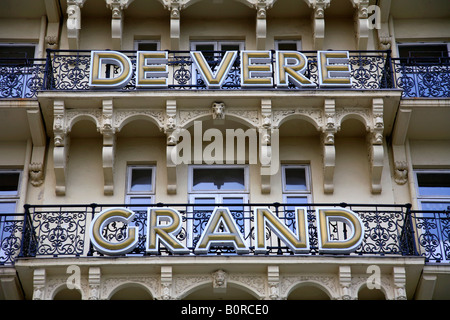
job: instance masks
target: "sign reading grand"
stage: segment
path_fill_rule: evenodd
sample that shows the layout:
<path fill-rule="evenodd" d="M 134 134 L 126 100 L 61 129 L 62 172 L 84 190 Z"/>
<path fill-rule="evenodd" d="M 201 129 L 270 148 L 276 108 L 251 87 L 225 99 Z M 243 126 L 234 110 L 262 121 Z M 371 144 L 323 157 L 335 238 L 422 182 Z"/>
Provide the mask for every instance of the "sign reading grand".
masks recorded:
<path fill-rule="evenodd" d="M 190 249 L 176 237 L 183 225 L 181 213 L 172 208 L 148 208 L 145 251 L 150 254 L 158 254 L 161 245 L 174 254 L 207 254 L 212 246 L 225 246 L 234 248 L 237 254 L 250 254 L 250 245 L 239 230 L 235 220 L 227 207 L 215 207 L 193 250 Z M 357 214 L 350 210 L 339 208 L 316 208 L 316 215 L 319 253 L 349 253 L 355 251 L 362 243 L 364 236 L 364 229 L 362 221 Z M 118 255 L 125 254 L 131 251 L 137 246 L 139 238 L 138 228 L 134 226 L 129 226 L 134 217 L 134 212 L 128 209 L 119 207 L 104 210 L 95 216 L 90 226 L 90 239 L 96 250 L 107 255 Z M 307 209 L 300 207 L 294 209 L 295 225 L 292 229 L 287 226 L 268 208 L 258 207 L 253 210 L 254 224 L 252 245 L 255 254 L 267 252 L 267 229 L 271 230 L 294 254 L 308 253 L 310 249 L 310 243 L 308 230 Z M 122 242 L 113 242 L 107 239 L 103 232 L 107 225 L 116 221 L 123 222 L 127 227 L 127 231 Z M 336 240 L 330 232 L 330 223 L 339 221 L 346 224 L 349 230 L 344 240 Z M 194 237 L 188 233 L 186 237 Z"/>
<path fill-rule="evenodd" d="M 302 52 L 294 51 L 240 51 L 240 82 L 242 88 L 274 88 L 287 88 L 290 82 L 299 88 L 314 88 L 318 85 L 305 76 L 308 65 L 308 60 Z M 126 85 L 131 79 L 133 75 L 133 65 L 129 57 L 118 51 L 92 51 L 91 56 L 89 85 L 91 88 L 110 89 L 120 88 Z M 138 51 L 136 61 L 135 83 L 137 88 L 168 88 L 169 80 L 169 51 Z M 318 82 L 320 87 L 351 87 L 352 83 L 350 75 L 349 51 L 317 51 Z M 190 56 L 193 64 L 192 68 L 198 72 L 208 88 L 213 89 L 220 89 L 235 62 L 239 51 L 229 51 L 225 52 L 219 65 L 213 68 L 209 65 L 201 51 L 191 51 Z M 113 76 L 106 76 L 107 65 L 112 65 L 119 67 Z"/>

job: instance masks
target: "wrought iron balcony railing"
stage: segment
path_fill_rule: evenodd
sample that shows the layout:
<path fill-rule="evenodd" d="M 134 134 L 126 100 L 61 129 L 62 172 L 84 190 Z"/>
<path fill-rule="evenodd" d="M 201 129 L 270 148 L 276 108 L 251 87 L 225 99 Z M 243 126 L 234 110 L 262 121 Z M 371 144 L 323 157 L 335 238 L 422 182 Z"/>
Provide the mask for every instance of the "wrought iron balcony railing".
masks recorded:
<path fill-rule="evenodd" d="M 46 86 L 43 90 L 89 90 L 90 51 L 56 51 L 48 50 L 48 57 Z M 390 60 L 390 51 L 349 51 L 350 57 L 351 75 L 354 89 L 379 89 L 392 87 Z M 188 51 L 168 51 L 169 83 L 168 87 L 172 89 L 207 89 L 195 67 Z M 222 87 L 224 89 L 240 89 L 240 61 L 238 55 Z M 308 62 L 305 76 L 315 83 L 318 83 L 318 73 L 317 52 L 313 51 L 302 52 L 306 55 Z M 224 51 L 212 51 L 203 53 L 212 71 L 217 69 L 224 55 Z M 136 51 L 121 51 L 130 58 L 133 66 L 133 75 L 129 83 L 121 90 L 136 90 L 135 78 L 136 66 Z M 118 67 L 111 66 L 110 73 L 117 72 Z"/>
<path fill-rule="evenodd" d="M 36 98 L 38 91 L 43 89 L 45 76 L 46 64 L 46 59 L 0 59 L 0 98 Z"/>
<path fill-rule="evenodd" d="M 403 97 L 410 98 L 416 97 L 437 98 L 446 98 L 450 97 L 450 57 L 445 57 L 427 58 L 421 57 L 419 58 L 406 58 L 392 59 L 395 78 L 395 87 L 403 89 Z"/>
<path fill-rule="evenodd" d="M 349 51 L 349 62 L 351 69 L 352 89 L 383 89 L 396 88 L 403 89 L 403 97 L 429 97 L 446 98 L 450 97 L 450 58 L 410 58 L 392 59 L 389 51 Z M 0 60 L 0 98 L 36 98 L 38 91 L 44 90 L 57 91 L 89 91 L 90 51 L 86 50 L 71 51 L 53 50 L 47 50 L 47 59 Z M 194 89 L 198 90 L 207 88 L 195 67 L 188 51 L 168 51 L 169 82 L 168 89 Z M 224 89 L 241 89 L 240 78 L 240 62 L 238 57 L 231 69 L 222 87 Z M 317 85 L 318 82 L 318 72 L 317 53 L 313 51 L 305 51 L 308 62 L 305 76 Z M 213 71 L 217 69 L 225 52 L 220 51 L 204 52 L 206 60 Z M 125 91 L 137 90 L 134 76 L 136 69 L 136 51 L 121 51 L 132 60 L 133 76 L 128 84 L 120 90 Z M 119 69 L 112 65 L 106 72 L 112 76 Z M 293 85 L 287 89 L 294 89 Z"/>
<path fill-rule="evenodd" d="M 117 207 L 129 208 L 135 212 L 134 221 L 128 226 L 118 221 L 109 223 L 103 231 L 103 237 L 112 242 L 119 242 L 124 239 L 128 227 L 136 227 L 139 234 L 138 245 L 127 255 L 140 256 L 163 255 L 173 255 L 161 243 L 157 254 L 146 253 L 147 213 L 148 205 L 109 205 L 89 204 L 87 205 L 25 205 L 25 215 L 3 215 L 0 221 L 1 243 L 0 264 L 13 264 L 17 257 L 70 257 L 95 256 L 102 255 L 94 249 L 89 238 L 89 228 L 94 215 L 108 208 Z M 318 246 L 318 228 L 315 212 L 316 207 L 325 207 L 346 208 L 356 213 L 360 218 L 364 227 L 364 238 L 359 248 L 349 255 L 369 256 L 424 256 L 427 263 L 450 263 L 450 212 L 437 212 L 411 211 L 409 205 L 329 204 L 298 204 L 307 208 L 307 229 L 310 245 L 309 252 L 303 255 L 322 255 Z M 224 204 L 229 209 L 239 230 L 250 249 L 248 255 L 289 256 L 295 253 L 268 227 L 265 233 L 267 249 L 264 254 L 255 252 L 255 223 L 253 211 L 254 207 L 264 207 L 270 209 L 290 230 L 295 231 L 297 223 L 293 209 L 296 204 L 283 204 L 279 203 L 263 204 L 252 203 L 244 204 Z M 157 208 L 174 208 L 182 215 L 182 228 L 176 237 L 192 254 L 201 234 L 206 227 L 213 209 L 210 204 L 158 204 L 151 205 Z M 345 223 L 333 222 L 328 225 L 331 237 L 335 240 L 345 240 L 347 231 Z M 236 255 L 234 248 L 222 245 L 210 247 L 209 255 Z"/>

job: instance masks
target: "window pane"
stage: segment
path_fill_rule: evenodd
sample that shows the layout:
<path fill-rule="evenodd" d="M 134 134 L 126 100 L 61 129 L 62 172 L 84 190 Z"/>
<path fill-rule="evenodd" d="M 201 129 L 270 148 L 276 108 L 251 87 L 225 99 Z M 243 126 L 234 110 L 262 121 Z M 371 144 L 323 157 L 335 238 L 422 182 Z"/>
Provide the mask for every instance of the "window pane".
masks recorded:
<path fill-rule="evenodd" d="M 11 46 L 8 45 L 4 46 L 0 46 L 0 64 L 7 65 L 15 65 L 24 64 L 25 61 L 22 59 L 34 59 L 35 53 L 35 46 Z"/>
<path fill-rule="evenodd" d="M 441 211 L 450 210 L 450 202 L 422 202 L 422 209 L 424 210 L 428 210 Z"/>
<path fill-rule="evenodd" d="M 18 194 L 18 189 L 20 174 L 19 172 L 3 172 L 1 173 L 0 174 L 0 195 L 11 195 L 13 196 Z"/>
<path fill-rule="evenodd" d="M 203 191 L 210 191 L 219 190 L 223 191 L 236 190 L 245 190 L 244 171 L 243 167 L 238 169 L 193 169 L 193 190 L 196 191 L 202 190 Z"/>
<path fill-rule="evenodd" d="M 220 46 L 220 50 L 223 51 L 238 51 L 240 50 L 240 46 L 237 44 L 221 44 Z"/>
<path fill-rule="evenodd" d="M 139 51 L 157 51 L 158 49 L 158 44 L 155 42 L 139 42 L 137 45 Z"/>
<path fill-rule="evenodd" d="M 414 58 L 421 57 L 448 57 L 447 46 L 446 44 L 437 44 L 435 45 L 403 45 L 399 46 L 399 55 L 401 58 L 416 57 Z"/>
<path fill-rule="evenodd" d="M 278 44 L 278 50 L 295 51 L 297 51 L 297 43 L 295 42 L 281 42 L 279 43 Z"/>
<path fill-rule="evenodd" d="M 133 192 L 148 192 L 152 191 L 152 169 L 150 168 L 132 168 L 132 173 L 130 191 Z"/>
<path fill-rule="evenodd" d="M 419 190 L 419 194 L 423 196 L 450 196 L 450 173 L 417 173 L 417 178 Z"/>
<path fill-rule="evenodd" d="M 307 191 L 306 175 L 305 168 L 285 168 L 285 190 L 288 191 Z"/>
<path fill-rule="evenodd" d="M 15 213 L 16 202 L 0 202 L 0 213 Z"/>

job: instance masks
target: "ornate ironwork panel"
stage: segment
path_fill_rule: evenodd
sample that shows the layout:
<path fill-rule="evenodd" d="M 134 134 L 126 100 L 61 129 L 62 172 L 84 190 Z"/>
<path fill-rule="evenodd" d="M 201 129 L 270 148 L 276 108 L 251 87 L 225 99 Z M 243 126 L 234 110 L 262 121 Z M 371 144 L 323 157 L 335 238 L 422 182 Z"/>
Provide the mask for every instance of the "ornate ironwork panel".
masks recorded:
<path fill-rule="evenodd" d="M 37 98 L 37 92 L 43 88 L 45 69 L 45 59 L 29 59 L 18 61 L 11 61 L 0 59 L 0 98 Z"/>
<path fill-rule="evenodd" d="M 416 240 L 418 247 L 419 254 L 425 257 L 427 262 L 446 263 L 450 263 L 450 211 L 413 211 L 412 217 L 415 221 L 416 233 Z"/>
<path fill-rule="evenodd" d="M 450 58 L 404 58 L 400 59 L 393 59 L 395 82 L 396 87 L 403 89 L 403 97 L 409 98 L 412 97 L 423 97 L 446 98 L 450 97 Z"/>
<path fill-rule="evenodd" d="M 6 214 L 0 214 L 0 265 L 4 265 L 13 264 L 16 258 L 19 254 L 21 250 L 22 246 L 22 237 L 24 229 L 24 215 Z"/>
<path fill-rule="evenodd" d="M 315 208 L 324 206 L 345 207 L 358 214 L 364 224 L 365 234 L 362 244 L 353 255 L 416 255 L 415 250 L 409 250 L 412 236 L 409 211 L 409 207 L 400 205 L 384 206 L 333 204 L 273 204 L 237 203 L 235 204 L 219 204 L 213 205 L 228 207 L 238 229 L 250 250 L 249 254 L 255 254 L 255 233 L 254 208 L 263 206 L 269 209 L 295 234 L 297 222 L 293 210 L 296 206 L 307 208 L 307 229 L 310 245 L 309 255 L 319 255 L 318 234 Z M 139 237 L 138 244 L 129 255 L 146 255 L 147 213 L 148 205 L 92 205 L 52 206 L 28 206 L 32 230 L 19 230 L 29 235 L 24 240 L 22 256 L 55 256 L 70 255 L 77 256 L 102 255 L 89 246 L 88 229 L 93 215 L 107 208 L 120 206 L 127 207 L 135 212 L 134 220 L 127 226 L 120 222 L 111 222 L 102 231 L 103 238 L 113 243 L 124 240 L 128 227 L 137 227 Z M 176 209 L 182 217 L 182 229 L 175 237 L 193 254 L 198 241 L 208 222 L 212 212 L 211 204 L 159 204 L 152 205 L 156 207 L 168 207 Z M 270 228 L 266 227 L 265 237 L 267 251 L 264 255 L 292 255 L 293 253 L 289 248 Z M 428 230 L 437 230 L 431 222 L 418 221 L 418 228 L 422 228 L 422 246 L 429 256 L 443 255 L 442 250 L 438 252 L 434 249 L 436 233 Z M 350 235 L 345 223 L 333 222 L 328 226 L 331 240 L 344 240 Z M 234 247 L 219 245 L 210 247 L 210 255 L 236 254 Z M 448 232 L 450 228 L 448 221 L 440 224 L 439 232 L 446 232 L 446 244 L 441 247 L 448 251 Z M 158 255 L 170 255 L 171 253 L 161 243 Z M 6 240 L 7 247 L 11 247 L 13 242 Z"/>

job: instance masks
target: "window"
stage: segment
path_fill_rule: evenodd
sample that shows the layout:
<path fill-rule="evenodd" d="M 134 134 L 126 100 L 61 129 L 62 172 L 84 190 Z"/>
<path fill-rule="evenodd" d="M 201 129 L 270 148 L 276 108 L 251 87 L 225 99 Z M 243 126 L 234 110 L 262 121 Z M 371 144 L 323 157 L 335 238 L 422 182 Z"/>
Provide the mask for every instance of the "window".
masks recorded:
<path fill-rule="evenodd" d="M 285 204 L 292 204 L 284 207 L 284 213 L 283 218 L 286 225 L 294 232 L 295 219 L 294 214 L 295 207 L 299 207 L 309 203 L 311 194 L 310 187 L 310 179 L 309 166 L 305 165 L 283 165 L 282 168 L 283 201 Z"/>
<path fill-rule="evenodd" d="M 144 205 L 153 203 L 155 190 L 155 166 L 129 166 L 127 169 L 127 183 L 126 202 L 129 204 L 140 204 Z"/>
<path fill-rule="evenodd" d="M 275 43 L 275 50 L 292 51 L 301 51 L 301 41 L 299 40 L 276 40 Z"/>
<path fill-rule="evenodd" d="M 19 189 L 21 177 L 21 170 L 0 170 L 0 213 L 16 213 L 16 205 L 19 198 Z"/>
<path fill-rule="evenodd" d="M 190 207 L 192 219 L 189 219 L 188 230 L 188 235 L 192 235 L 192 238 L 188 239 L 188 246 L 193 246 L 195 247 L 215 207 L 220 206 L 224 206 L 229 208 L 231 214 L 235 219 L 236 224 L 240 232 L 244 235 L 250 231 L 249 209 L 243 204 L 248 203 L 248 166 L 222 165 L 209 165 L 207 166 L 189 166 L 189 202 L 198 205 Z"/>
<path fill-rule="evenodd" d="M 305 165 L 282 165 L 282 177 L 284 201 L 286 203 L 309 203 L 311 194 L 310 185 L 310 179 L 309 166 Z"/>
<path fill-rule="evenodd" d="M 137 51 L 156 51 L 160 50 L 160 42 L 156 40 L 135 40 L 134 44 L 135 48 L 133 48 Z"/>
<path fill-rule="evenodd" d="M 427 170 L 418 170 L 416 173 L 416 180 L 419 204 L 422 210 L 450 210 L 450 170 L 435 171 Z"/>
<path fill-rule="evenodd" d="M 399 60 L 399 62 L 395 69 L 397 78 L 396 82 L 404 91 L 402 96 L 409 97 L 444 97 L 448 96 L 448 87 L 441 84 L 446 83 L 448 76 L 448 66 L 450 62 L 449 52 L 450 50 L 450 44 L 446 43 L 432 43 L 428 44 L 420 43 L 416 44 L 398 44 Z"/>
<path fill-rule="evenodd" d="M 5 44 L 0 46 L 0 65 L 22 65 L 26 64 L 26 60 L 35 58 L 36 45 L 30 44 Z"/>
<path fill-rule="evenodd" d="M 428 261 L 441 262 L 450 262 L 450 253 L 448 229 L 448 221 L 450 209 L 450 170 L 417 170 L 415 173 L 417 196 L 420 208 L 423 211 L 418 213 L 415 218 L 417 231 L 419 235 L 419 251 L 425 256 Z"/>
<path fill-rule="evenodd" d="M 441 43 L 441 44 L 438 43 L 434 44 L 399 44 L 398 47 L 399 57 L 405 59 L 412 58 L 416 61 L 424 63 L 435 63 L 439 61 L 439 59 L 431 59 L 434 58 L 448 58 L 450 49 L 449 44 Z"/>

